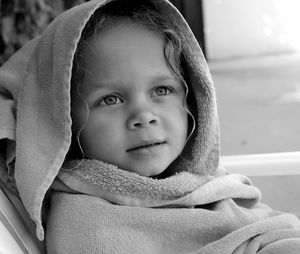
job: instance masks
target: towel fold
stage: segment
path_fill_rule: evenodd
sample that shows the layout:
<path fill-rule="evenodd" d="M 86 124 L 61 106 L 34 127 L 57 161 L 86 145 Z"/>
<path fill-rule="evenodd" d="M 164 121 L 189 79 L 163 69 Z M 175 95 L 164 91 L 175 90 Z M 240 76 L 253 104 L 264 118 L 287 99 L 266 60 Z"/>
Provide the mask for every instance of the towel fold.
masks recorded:
<path fill-rule="evenodd" d="M 205 253 L 209 254 L 250 253 L 298 253 L 300 242 L 300 222 L 296 216 L 277 212 L 259 203 L 260 193 L 258 189 L 253 186 L 247 177 L 239 175 L 224 175 L 203 182 L 197 175 L 177 175 L 171 180 L 154 180 L 164 182 L 168 187 L 168 183 L 179 181 L 186 183 L 187 188 L 165 198 L 149 196 L 150 197 L 132 195 L 124 189 L 122 185 L 126 185 L 126 181 L 120 183 L 121 192 L 96 182 L 91 183 L 86 174 L 82 175 L 70 172 L 57 176 L 70 189 L 69 193 L 57 189 L 51 196 L 51 207 L 47 224 L 47 239 L 49 253 L 144 253 L 173 253 Z M 198 187 L 188 187 L 190 182 L 198 182 Z M 130 185 L 140 184 L 139 180 L 133 178 Z M 158 182 L 156 191 L 165 193 Z M 151 184 L 145 184 L 144 188 L 152 188 Z M 85 188 L 85 185 L 92 185 L 93 189 Z"/>

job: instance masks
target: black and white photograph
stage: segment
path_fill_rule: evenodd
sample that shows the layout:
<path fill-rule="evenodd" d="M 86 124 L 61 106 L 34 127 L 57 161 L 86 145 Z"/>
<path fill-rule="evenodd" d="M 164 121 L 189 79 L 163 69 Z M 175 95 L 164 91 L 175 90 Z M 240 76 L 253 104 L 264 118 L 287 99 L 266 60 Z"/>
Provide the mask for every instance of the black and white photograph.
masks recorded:
<path fill-rule="evenodd" d="M 0 0 L 0 254 L 287 254 L 300 254 L 300 246 L 300 2 L 295 0 Z"/>

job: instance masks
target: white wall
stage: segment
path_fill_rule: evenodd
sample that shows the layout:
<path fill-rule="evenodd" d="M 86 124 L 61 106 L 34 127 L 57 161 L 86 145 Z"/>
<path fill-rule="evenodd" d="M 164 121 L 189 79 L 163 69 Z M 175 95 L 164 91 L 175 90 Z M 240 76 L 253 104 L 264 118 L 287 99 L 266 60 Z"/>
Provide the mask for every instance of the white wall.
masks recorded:
<path fill-rule="evenodd" d="M 207 54 L 208 59 L 214 59 L 264 54 L 275 53 L 281 53 L 300 49 L 300 0 L 204 0 L 204 12 L 206 44 Z"/>

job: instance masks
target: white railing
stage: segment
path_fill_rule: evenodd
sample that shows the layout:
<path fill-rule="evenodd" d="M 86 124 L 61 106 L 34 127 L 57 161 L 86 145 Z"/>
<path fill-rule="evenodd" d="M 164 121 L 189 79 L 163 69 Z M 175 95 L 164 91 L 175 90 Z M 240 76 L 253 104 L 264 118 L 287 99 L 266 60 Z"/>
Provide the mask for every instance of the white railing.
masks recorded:
<path fill-rule="evenodd" d="M 238 173 L 250 176 L 278 175 L 300 175 L 300 151 L 298 152 L 275 153 L 265 154 L 236 155 L 234 156 L 221 156 L 221 163 L 229 172 L 234 173 Z"/>

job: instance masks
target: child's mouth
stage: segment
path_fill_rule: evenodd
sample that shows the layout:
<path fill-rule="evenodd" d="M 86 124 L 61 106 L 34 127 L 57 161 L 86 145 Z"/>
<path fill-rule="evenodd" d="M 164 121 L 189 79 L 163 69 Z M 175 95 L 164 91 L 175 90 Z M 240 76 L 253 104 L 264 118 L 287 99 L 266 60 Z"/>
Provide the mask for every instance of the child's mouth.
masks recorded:
<path fill-rule="evenodd" d="M 127 152 L 131 152 L 140 150 L 145 149 L 150 149 L 161 145 L 166 144 L 166 141 L 146 141 L 148 142 L 143 142 L 142 144 L 132 148 L 128 149 Z"/>

